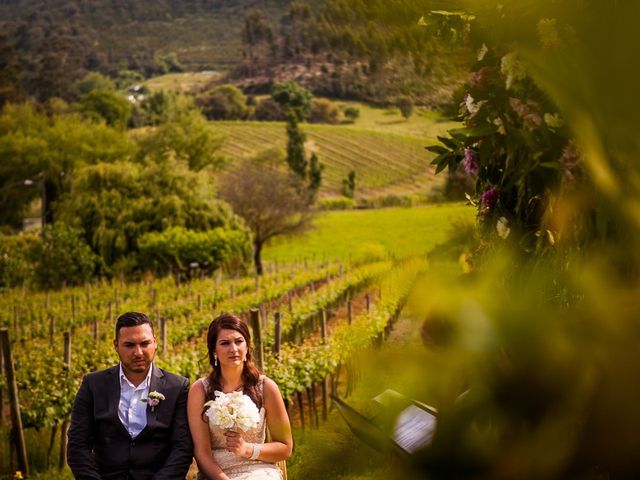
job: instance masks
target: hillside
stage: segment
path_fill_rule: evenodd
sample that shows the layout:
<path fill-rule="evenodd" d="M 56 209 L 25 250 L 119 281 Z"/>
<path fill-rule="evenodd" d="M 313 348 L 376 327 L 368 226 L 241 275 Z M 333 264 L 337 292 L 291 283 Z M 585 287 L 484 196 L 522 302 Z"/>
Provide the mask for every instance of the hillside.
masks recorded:
<path fill-rule="evenodd" d="M 266 93 L 274 81 L 294 79 L 319 95 L 385 104 L 400 95 L 410 95 L 420 104 L 441 108 L 464 79 L 472 57 L 467 46 L 444 42 L 441 36 L 417 21 L 434 6 L 427 0 L 399 0 L 392 5 L 380 0 L 367 2 L 266 0 L 1 0 L 0 6 L 0 65 L 7 65 L 0 74 L 0 82 L 19 83 L 21 93 L 44 101 L 52 97 L 74 100 L 73 82 L 91 71 L 99 71 L 121 80 L 121 84 L 169 72 L 211 70 L 227 72 L 229 80 L 251 93 Z M 0 102 L 20 100 L 19 94 L 2 95 Z"/>
<path fill-rule="evenodd" d="M 425 146 L 436 142 L 435 137 L 453 126 L 452 122 L 438 122 L 432 119 L 416 119 L 411 123 L 405 121 L 403 127 L 412 134 L 404 133 L 396 123 L 388 128 L 367 114 L 361 124 L 367 128 L 357 126 L 305 124 L 301 127 L 307 136 L 306 152 L 315 152 L 325 167 L 320 194 L 323 198 L 341 196 L 342 183 L 351 169 L 356 172 L 356 198 L 370 200 L 391 195 L 429 194 L 444 181 L 444 177 L 434 175 L 434 169 L 429 165 L 433 155 L 425 150 Z M 216 126 L 227 138 L 222 153 L 232 159 L 253 155 L 259 151 L 274 147 L 286 149 L 285 124 L 276 122 L 215 122 Z M 387 115 L 389 123 L 398 122 L 399 113 Z"/>

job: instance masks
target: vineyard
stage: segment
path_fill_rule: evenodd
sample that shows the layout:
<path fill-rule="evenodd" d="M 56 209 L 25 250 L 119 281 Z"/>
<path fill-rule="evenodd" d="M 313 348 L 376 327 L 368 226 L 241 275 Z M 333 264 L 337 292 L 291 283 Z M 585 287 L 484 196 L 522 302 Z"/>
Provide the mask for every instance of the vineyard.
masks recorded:
<path fill-rule="evenodd" d="M 351 169 L 356 171 L 358 196 L 373 197 L 395 194 L 423 193 L 428 192 L 443 181 L 435 177 L 433 168 L 429 166 L 430 156 L 424 147 L 436 140 L 423 137 L 358 129 L 344 126 L 314 125 L 303 125 L 302 129 L 307 135 L 307 151 L 316 153 L 325 166 L 321 194 L 328 196 L 340 195 L 343 181 Z M 237 158 L 253 155 L 262 150 L 274 147 L 284 149 L 286 145 L 286 132 L 283 124 L 267 122 L 215 122 L 216 127 L 227 137 L 221 153 L 231 158 Z"/>
<path fill-rule="evenodd" d="M 56 292 L 40 293 L 17 289 L 0 296 L 1 325 L 9 331 L 23 427 L 27 429 L 51 428 L 48 465 L 55 436 L 66 430 L 72 402 L 83 374 L 118 363 L 112 344 L 115 318 L 119 313 L 133 310 L 151 313 L 159 343 L 157 364 L 194 380 L 208 371 L 205 334 L 212 316 L 225 311 L 241 313 L 253 325 L 258 360 L 266 373 L 278 383 L 291 414 L 305 428 L 305 418 L 318 418 L 315 395 L 317 385 L 322 388 L 325 412 L 329 387 L 336 389 L 339 375 L 350 377 L 352 355 L 388 334 L 390 323 L 401 309 L 415 277 L 425 266 L 424 260 L 379 260 L 358 263 L 322 262 L 272 263 L 264 277 L 195 276 L 189 280 L 179 276 L 160 279 L 150 278 L 132 283 L 102 281 Z M 8 438 L 2 438 L 3 452 L 8 452 Z M 3 375 L 2 391 L 8 391 Z"/>

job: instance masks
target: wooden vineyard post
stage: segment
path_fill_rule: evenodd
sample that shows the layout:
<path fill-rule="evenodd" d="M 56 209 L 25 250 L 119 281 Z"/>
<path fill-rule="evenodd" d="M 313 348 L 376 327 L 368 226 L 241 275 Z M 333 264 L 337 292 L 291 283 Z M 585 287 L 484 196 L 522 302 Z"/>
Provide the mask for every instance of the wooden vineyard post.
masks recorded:
<path fill-rule="evenodd" d="M 347 304 L 348 316 L 348 324 L 351 325 L 352 323 L 352 300 L 348 300 Z"/>
<path fill-rule="evenodd" d="M 28 476 L 28 463 L 26 447 L 21 419 L 17 384 L 16 380 L 9 336 L 9 332 L 7 328 L 0 328 L 0 342 L 2 345 L 2 351 L 10 403 L 12 426 L 13 435 L 12 436 L 15 442 L 15 446 L 17 453 L 19 470 L 23 472 L 24 476 Z"/>
<path fill-rule="evenodd" d="M 368 292 L 365 296 L 366 304 L 366 310 L 369 315 L 371 312 L 371 300 L 370 295 Z"/>
<path fill-rule="evenodd" d="M 264 367 L 263 347 L 261 333 L 261 327 L 259 310 L 254 308 L 250 309 L 250 325 L 253 331 L 254 341 L 253 339 L 256 362 L 259 369 L 262 371 Z"/>
<path fill-rule="evenodd" d="M 54 343 L 55 329 L 55 316 L 51 314 L 49 314 L 49 322 L 50 320 L 49 327 L 49 342 L 52 347 Z"/>
<path fill-rule="evenodd" d="M 58 468 L 63 469 L 67 462 L 67 433 L 70 423 L 69 417 L 64 419 L 60 432 L 60 451 Z M 71 361 L 71 336 L 69 332 L 64 332 L 64 366 L 66 370 L 66 375 L 70 375 Z"/>
<path fill-rule="evenodd" d="M 305 428 L 303 398 L 302 392 L 298 391 L 297 390 L 296 395 L 298 402 L 298 407 L 300 415 L 301 427 L 301 428 L 304 433 Z"/>
<path fill-rule="evenodd" d="M 93 330 L 94 342 L 97 344 L 99 340 L 99 321 L 97 316 L 94 316 L 93 326 Z"/>
<path fill-rule="evenodd" d="M 322 397 L 322 413 L 323 421 L 327 420 L 328 393 L 327 390 L 327 376 L 325 375 L 321 381 Z M 325 344 L 327 343 L 327 310 L 323 308 L 322 313 L 322 322 L 321 331 L 322 343 Z M 317 419 L 317 412 L 316 417 Z"/>
<path fill-rule="evenodd" d="M 0 426 L 3 426 L 5 418 L 4 411 L 4 388 L 0 385 Z M 4 366 L 4 360 L 2 343 L 0 341 L 0 379 L 5 375 Z"/>
<path fill-rule="evenodd" d="M 167 322 L 165 317 L 159 317 L 160 326 L 161 334 L 162 353 L 165 354 L 167 350 L 168 345 L 167 344 Z"/>
<path fill-rule="evenodd" d="M 275 325 L 274 328 L 274 354 L 278 360 L 280 358 L 281 336 L 281 316 L 280 312 L 276 312 L 274 316 L 274 321 Z"/>
<path fill-rule="evenodd" d="M 13 325 L 15 340 L 18 340 L 20 331 L 19 322 L 19 307 L 16 305 L 14 305 L 13 310 Z"/>
<path fill-rule="evenodd" d="M 202 295 L 200 292 L 197 297 L 198 307 L 198 311 L 201 312 L 202 312 L 203 308 L 203 304 Z"/>

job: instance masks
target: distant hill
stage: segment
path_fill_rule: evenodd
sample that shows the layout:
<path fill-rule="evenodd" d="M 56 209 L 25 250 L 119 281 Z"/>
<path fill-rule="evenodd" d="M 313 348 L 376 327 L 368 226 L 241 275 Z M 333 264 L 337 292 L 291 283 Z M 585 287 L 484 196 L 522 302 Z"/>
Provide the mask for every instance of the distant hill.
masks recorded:
<path fill-rule="evenodd" d="M 17 89 L 4 87 L 19 78 L 22 92 L 41 100 L 56 96 L 73 100 L 70 85 L 89 71 L 99 71 L 114 77 L 134 78 L 138 75 L 149 77 L 170 72 L 212 70 L 226 70 L 229 80 L 251 93 L 266 93 L 273 82 L 294 79 L 319 95 L 386 104 L 401 96 L 410 96 L 419 104 L 440 108 L 463 81 L 473 55 L 463 42 L 443 42 L 438 32 L 417 22 L 433 8 L 434 0 L 174 0 L 0 0 L 0 104 L 17 96 Z M 464 37 L 467 25 L 450 28 L 459 39 Z"/>
<path fill-rule="evenodd" d="M 115 76 L 122 70 L 134 70 L 146 76 L 180 70 L 215 70 L 231 68 L 238 63 L 241 55 L 241 31 L 246 11 L 258 7 L 270 18 L 277 22 L 287 9 L 290 0 L 0 0 L 0 31 L 6 36 L 0 39 L 0 66 L 5 58 L 14 57 L 19 61 L 25 91 L 42 99 L 52 96 L 65 96 L 69 84 L 88 71 L 99 71 Z"/>

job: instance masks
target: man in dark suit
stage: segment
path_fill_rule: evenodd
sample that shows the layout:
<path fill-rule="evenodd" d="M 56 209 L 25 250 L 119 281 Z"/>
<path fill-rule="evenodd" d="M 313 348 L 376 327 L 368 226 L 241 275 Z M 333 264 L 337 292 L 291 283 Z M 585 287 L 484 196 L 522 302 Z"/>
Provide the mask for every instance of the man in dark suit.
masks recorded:
<path fill-rule="evenodd" d="M 153 363 L 157 345 L 152 325 L 147 316 L 136 312 L 127 312 L 117 319 L 114 345 L 120 360 L 119 366 L 85 375 L 73 405 L 70 428 L 68 434 L 68 463 L 76 479 L 169 480 L 184 479 L 192 460 L 192 442 L 188 425 L 186 409 L 188 380 L 156 367 Z"/>

